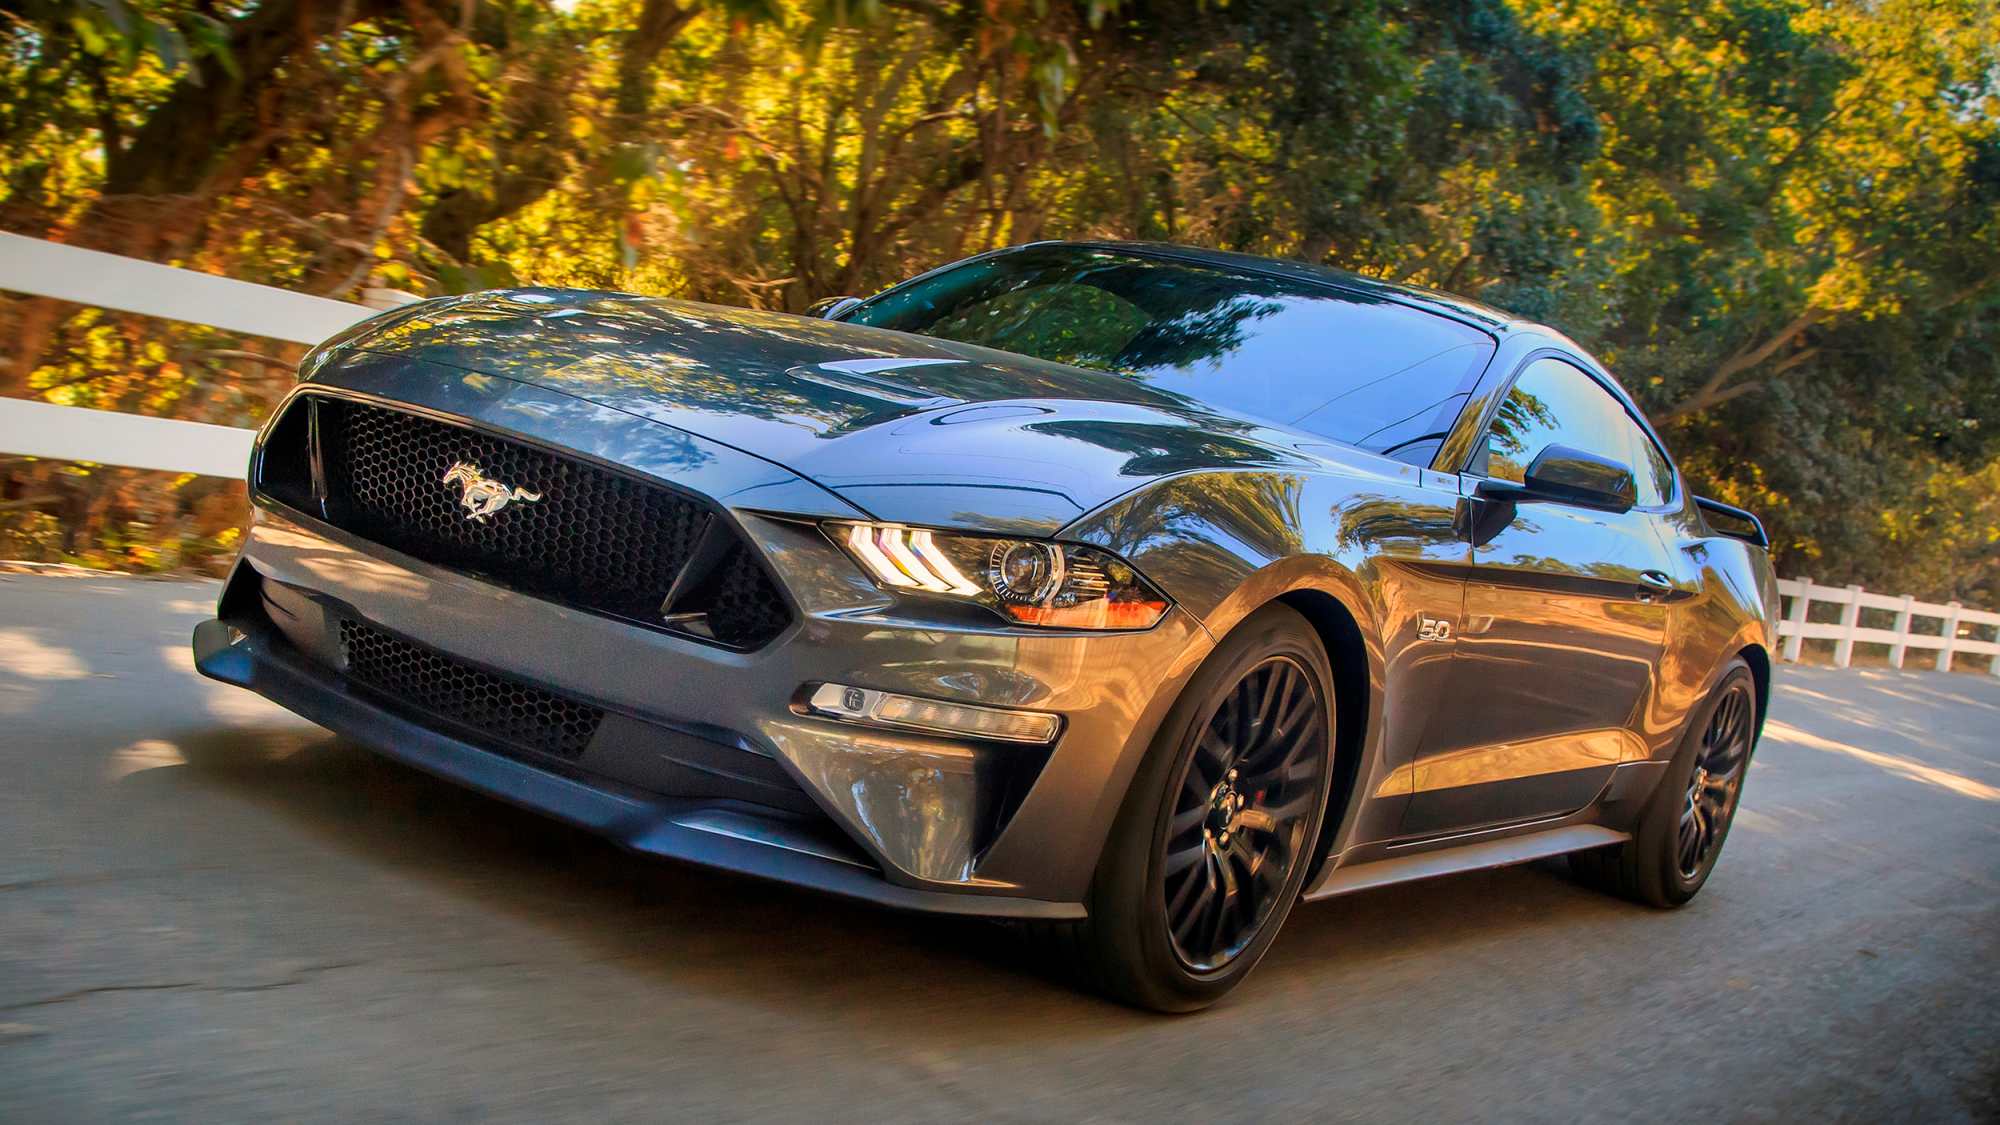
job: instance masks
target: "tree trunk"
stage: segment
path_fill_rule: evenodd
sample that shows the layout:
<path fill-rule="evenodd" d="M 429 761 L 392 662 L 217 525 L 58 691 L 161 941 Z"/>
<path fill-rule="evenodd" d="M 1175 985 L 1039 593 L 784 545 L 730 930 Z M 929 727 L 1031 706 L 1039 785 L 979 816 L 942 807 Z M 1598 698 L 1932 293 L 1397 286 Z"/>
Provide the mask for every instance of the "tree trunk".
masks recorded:
<path fill-rule="evenodd" d="M 104 191 L 67 232 L 69 244 L 148 259 L 170 256 L 191 237 L 210 187 L 246 176 L 279 135 L 260 121 L 259 98 L 275 87 L 279 70 L 321 38 L 354 23 L 396 10 L 392 0 L 267 0 L 230 25 L 228 51 L 238 73 L 233 75 L 208 54 L 193 62 L 165 100 L 121 147 L 107 144 Z M 15 328 L 14 362 L 0 383 L 0 395 L 22 396 L 62 313 L 60 303 L 37 298 L 22 305 Z"/>
<path fill-rule="evenodd" d="M 301 50 L 348 25 L 391 12 L 397 6 L 381 0 L 266 0 L 231 26 L 228 51 L 238 73 L 232 75 L 213 55 L 202 55 L 123 148 L 107 152 L 104 195 L 157 197 L 191 193 L 201 186 L 218 162 L 255 131 L 257 123 L 249 92 L 270 88 L 276 72 Z"/>
<path fill-rule="evenodd" d="M 501 170 L 481 187 L 465 186 L 442 192 L 419 225 L 423 238 L 464 265 L 470 257 L 471 241 L 481 227 L 516 214 L 555 189 L 566 169 L 567 127 L 575 68 L 572 59 L 562 58 L 531 82 L 516 86 L 523 94 L 501 107 L 501 116 L 514 123 L 500 148 L 518 156 L 518 162 Z M 652 108 L 653 64 L 699 11 L 670 0 L 644 0 L 636 26 L 627 38 L 617 64 L 618 84 L 613 96 L 614 113 L 602 159 L 613 159 L 646 125 Z"/>
<path fill-rule="evenodd" d="M 1746 392 L 1743 386 L 1730 387 L 1731 381 L 1771 359 L 1776 353 L 1802 336 L 1823 314 L 1817 309 L 1807 308 L 1775 334 L 1754 345 L 1746 345 L 1719 364 L 1695 392 L 1656 417 L 1661 421 L 1668 421 L 1703 411 Z"/>

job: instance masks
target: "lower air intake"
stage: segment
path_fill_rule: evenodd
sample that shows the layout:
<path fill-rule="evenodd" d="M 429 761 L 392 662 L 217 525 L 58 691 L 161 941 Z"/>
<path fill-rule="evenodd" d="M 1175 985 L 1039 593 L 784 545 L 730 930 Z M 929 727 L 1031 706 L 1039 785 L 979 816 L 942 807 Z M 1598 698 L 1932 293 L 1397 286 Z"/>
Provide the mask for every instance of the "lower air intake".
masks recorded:
<path fill-rule="evenodd" d="M 574 761 L 582 755 L 603 719 L 603 711 L 536 687 L 469 666 L 433 650 L 400 639 L 353 620 L 340 621 L 340 640 L 349 680 L 404 706 L 467 729 L 497 749 L 526 750 Z"/>

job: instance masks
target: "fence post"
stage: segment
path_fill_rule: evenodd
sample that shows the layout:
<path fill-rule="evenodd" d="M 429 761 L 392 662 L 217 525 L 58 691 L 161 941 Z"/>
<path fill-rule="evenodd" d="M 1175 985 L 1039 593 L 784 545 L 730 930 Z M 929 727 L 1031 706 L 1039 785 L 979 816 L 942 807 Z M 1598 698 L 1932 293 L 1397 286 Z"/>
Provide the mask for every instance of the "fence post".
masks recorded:
<path fill-rule="evenodd" d="M 1794 631 L 1784 639 L 1782 658 L 1788 662 L 1797 662 L 1801 656 L 1803 637 L 1799 629 L 1805 622 L 1812 589 L 1812 579 L 1802 576 L 1796 580 L 1799 589 L 1786 616 L 1786 620 L 1795 626 Z"/>
<path fill-rule="evenodd" d="M 1850 583 L 1847 587 L 1850 600 L 1843 608 L 1840 620 L 1842 632 L 1836 644 L 1835 665 L 1840 668 L 1846 668 L 1850 665 L 1861 608 L 1862 586 Z"/>
<path fill-rule="evenodd" d="M 1937 655 L 1935 667 L 1940 671 L 1950 671 L 1962 607 L 1960 602 L 1954 601 L 1947 604 L 1947 612 L 1944 616 L 1942 630 L 1942 646 Z"/>
<path fill-rule="evenodd" d="M 1909 634 L 1909 628 L 1914 600 L 1914 595 L 1906 594 L 1901 597 L 1901 605 L 1896 614 L 1893 629 L 1898 639 L 1890 646 L 1889 659 L 1892 666 L 1899 670 L 1903 668 L 1907 645 L 1904 640 Z"/>

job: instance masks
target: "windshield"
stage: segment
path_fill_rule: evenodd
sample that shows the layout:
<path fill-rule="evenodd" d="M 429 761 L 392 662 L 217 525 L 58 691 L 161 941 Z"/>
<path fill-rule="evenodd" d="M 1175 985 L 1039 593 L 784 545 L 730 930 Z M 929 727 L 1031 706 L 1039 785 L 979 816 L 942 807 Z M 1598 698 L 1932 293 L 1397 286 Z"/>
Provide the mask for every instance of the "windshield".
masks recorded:
<path fill-rule="evenodd" d="M 1079 247 L 1038 247 L 967 263 L 871 300 L 843 320 L 949 339 L 1131 377 L 1227 413 L 1294 426 L 1350 444 L 1426 464 L 1495 347 L 1490 337 L 1475 328 L 1378 297 L 1257 273 Z"/>

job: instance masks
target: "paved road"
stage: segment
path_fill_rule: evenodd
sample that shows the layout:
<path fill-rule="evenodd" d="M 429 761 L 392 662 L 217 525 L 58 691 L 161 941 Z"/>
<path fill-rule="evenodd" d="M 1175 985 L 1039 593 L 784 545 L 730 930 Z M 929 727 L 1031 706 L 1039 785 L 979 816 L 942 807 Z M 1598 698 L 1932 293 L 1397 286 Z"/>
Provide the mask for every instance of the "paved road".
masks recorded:
<path fill-rule="evenodd" d="M 1697 904 L 1666 915 L 1580 890 L 1554 864 L 1460 877 L 1304 907 L 1251 984 L 1219 1009 L 1191 1018 L 1153 1018 L 1073 993 L 1034 974 L 995 928 L 899 916 L 623 855 L 585 835 L 473 796 L 348 746 L 246 694 L 195 677 L 185 639 L 214 596 L 213 584 L 0 575 L 0 1119 L 405 1119 L 1182 1120 L 1992 1119 L 2000 1103 L 2000 679 L 1787 668 L 1727 857 Z"/>

